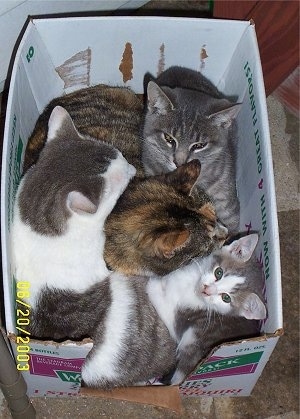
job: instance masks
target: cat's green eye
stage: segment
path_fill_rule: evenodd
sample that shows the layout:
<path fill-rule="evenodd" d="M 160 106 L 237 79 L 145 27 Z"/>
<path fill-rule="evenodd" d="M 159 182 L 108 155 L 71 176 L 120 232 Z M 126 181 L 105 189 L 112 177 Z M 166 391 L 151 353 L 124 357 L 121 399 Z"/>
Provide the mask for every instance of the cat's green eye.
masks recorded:
<path fill-rule="evenodd" d="M 176 147 L 176 142 L 174 138 L 170 135 L 166 133 L 163 134 L 165 140 L 170 146 L 175 147 Z"/>
<path fill-rule="evenodd" d="M 231 301 L 231 297 L 226 293 L 222 293 L 221 296 L 222 300 L 226 303 L 230 303 Z"/>
<path fill-rule="evenodd" d="M 192 144 L 191 151 L 195 151 L 200 150 L 204 148 L 205 148 L 208 143 L 206 142 L 202 142 L 204 143 L 197 143 L 193 145 Z"/>
<path fill-rule="evenodd" d="M 223 276 L 223 269 L 221 267 L 217 267 L 214 271 L 214 275 L 216 279 L 216 281 L 219 281 Z"/>

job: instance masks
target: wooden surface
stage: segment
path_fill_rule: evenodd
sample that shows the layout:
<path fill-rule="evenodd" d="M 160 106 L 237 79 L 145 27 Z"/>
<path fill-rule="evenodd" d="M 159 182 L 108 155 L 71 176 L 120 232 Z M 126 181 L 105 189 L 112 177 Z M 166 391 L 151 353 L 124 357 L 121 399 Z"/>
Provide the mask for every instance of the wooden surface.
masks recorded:
<path fill-rule="evenodd" d="M 91 396 L 109 399 L 116 399 L 157 406 L 167 408 L 176 412 L 179 414 L 182 413 L 182 404 L 178 386 L 157 386 L 153 386 L 116 388 L 110 391 L 107 391 L 99 389 L 86 388 L 82 387 L 79 393 L 84 396 Z"/>
<path fill-rule="evenodd" d="M 244 17 L 248 15 L 255 6 L 256 6 L 258 2 L 257 0 L 247 1 L 249 0 L 241 1 L 231 1 L 223 0 L 217 1 L 215 0 L 214 3 L 213 13 L 214 17 L 227 18 L 231 19 L 244 20 Z"/>
<path fill-rule="evenodd" d="M 246 20 L 253 19 L 257 35 L 265 83 L 266 95 L 272 93 L 295 69 L 299 64 L 299 2 L 286 0 L 276 1 L 236 1 L 216 0 L 214 3 L 214 17 L 233 19 Z"/>

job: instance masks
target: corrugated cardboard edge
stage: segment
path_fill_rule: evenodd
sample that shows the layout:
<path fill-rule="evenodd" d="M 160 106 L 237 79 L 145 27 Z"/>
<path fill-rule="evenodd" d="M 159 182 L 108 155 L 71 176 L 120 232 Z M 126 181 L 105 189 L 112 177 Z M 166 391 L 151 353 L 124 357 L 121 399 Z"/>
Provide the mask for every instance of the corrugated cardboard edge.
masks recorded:
<path fill-rule="evenodd" d="M 90 338 L 85 338 L 80 341 L 68 339 L 60 342 L 48 339 L 49 340 L 45 340 L 34 338 L 30 338 L 30 342 L 35 343 L 41 344 L 45 346 L 50 345 L 57 346 L 57 347 L 61 346 L 65 346 L 72 345 L 81 346 L 86 344 L 93 343 L 93 340 Z M 15 343 L 16 343 L 17 334 L 10 332 L 7 335 L 8 339 Z"/>
<path fill-rule="evenodd" d="M 118 388 L 108 391 L 82 387 L 79 394 L 82 396 L 91 396 L 109 399 L 113 399 L 157 406 L 172 410 L 180 414 L 183 410 L 183 408 L 178 386 L 144 386 L 140 387 L 134 387 Z"/>
<path fill-rule="evenodd" d="M 284 329 L 282 328 L 278 329 L 270 336 L 273 337 L 271 336 L 279 337 L 284 335 Z"/>

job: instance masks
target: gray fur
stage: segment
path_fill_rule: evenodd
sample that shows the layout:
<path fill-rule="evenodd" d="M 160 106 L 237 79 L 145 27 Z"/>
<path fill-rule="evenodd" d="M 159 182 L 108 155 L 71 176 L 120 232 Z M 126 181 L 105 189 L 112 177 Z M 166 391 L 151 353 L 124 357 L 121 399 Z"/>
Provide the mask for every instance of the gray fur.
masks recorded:
<path fill-rule="evenodd" d="M 29 169 L 19 197 L 19 205 L 21 218 L 23 222 L 30 225 L 33 230 L 40 234 L 52 236 L 62 234 L 66 227 L 66 223 L 71 214 L 66 205 L 68 194 L 75 190 L 86 196 L 97 206 L 105 183 L 101 177 L 107 170 L 111 161 L 117 158 L 117 150 L 109 144 L 98 141 L 88 136 L 81 137 L 67 118 L 57 133 L 57 137 L 48 142 L 42 151 L 36 164 Z M 62 165 L 62 156 L 70 156 L 73 158 L 65 158 Z"/>
<path fill-rule="evenodd" d="M 142 161 L 147 175 L 153 175 L 167 172 L 188 161 L 196 158 L 200 160 L 202 167 L 202 171 L 198 181 L 198 186 L 204 189 L 214 201 L 218 216 L 231 232 L 237 232 L 239 227 L 239 204 L 236 188 L 236 154 L 238 138 L 238 132 L 235 118 L 240 108 L 240 104 L 232 103 L 207 79 L 200 73 L 180 67 L 171 67 L 157 78 L 156 83 L 149 81 L 147 88 L 148 99 L 143 131 Z M 176 140 L 171 148 L 163 137 L 164 132 Z M 188 148 L 195 143 L 204 147 L 198 153 Z"/>
<path fill-rule="evenodd" d="M 108 278 L 102 282 L 97 283 L 85 291 L 80 293 L 68 290 L 63 290 L 52 288 L 44 287 L 41 291 L 35 308 L 31 310 L 31 319 L 29 331 L 32 337 L 36 337 L 44 339 L 50 339 L 59 340 L 68 338 L 78 340 L 92 336 L 96 328 L 99 323 L 104 324 L 108 308 L 111 302 L 111 296 Z"/>

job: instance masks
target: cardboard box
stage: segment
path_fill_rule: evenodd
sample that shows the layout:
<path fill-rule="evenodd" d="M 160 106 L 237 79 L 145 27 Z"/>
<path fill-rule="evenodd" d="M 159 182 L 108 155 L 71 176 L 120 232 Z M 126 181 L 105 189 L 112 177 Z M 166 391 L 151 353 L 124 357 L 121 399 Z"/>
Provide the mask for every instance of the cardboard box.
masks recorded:
<path fill-rule="evenodd" d="M 240 137 L 237 178 L 237 184 L 241 207 L 241 231 L 258 229 L 261 233 L 256 255 L 263 266 L 266 283 L 266 295 L 268 307 L 268 318 L 262 326 L 263 335 L 257 338 L 222 345 L 213 352 L 179 388 L 180 394 L 184 396 L 244 396 L 249 395 L 269 358 L 282 332 L 281 286 L 278 231 L 272 159 L 263 79 L 254 25 L 250 22 L 202 19 L 134 17 L 99 17 L 34 20 L 30 21 L 16 54 L 10 88 L 5 128 L 2 174 L 2 239 L 6 326 L 19 368 L 26 364 L 30 371 L 24 371 L 29 396 L 77 395 L 80 390 L 80 366 L 92 345 L 91 341 L 76 343 L 70 341 L 60 344 L 51 342 L 31 341 L 28 345 L 16 337 L 17 328 L 26 325 L 26 320 L 15 316 L 15 288 L 14 269 L 10 261 L 9 245 L 13 203 L 22 168 L 26 142 L 40 113 L 51 99 L 67 92 L 98 83 L 129 86 L 137 93 L 143 93 L 143 76 L 148 71 L 155 75 L 172 65 L 181 65 L 201 71 L 216 84 L 219 89 L 228 95 L 235 95 L 243 105 L 238 117 Z M 141 388 L 119 390 L 118 396 L 122 398 L 137 398 Z M 155 399 L 158 389 L 152 386 L 144 392 Z M 171 394 L 175 389 L 160 387 L 160 394 Z M 30 277 L 27 286 L 30 293 Z"/>

